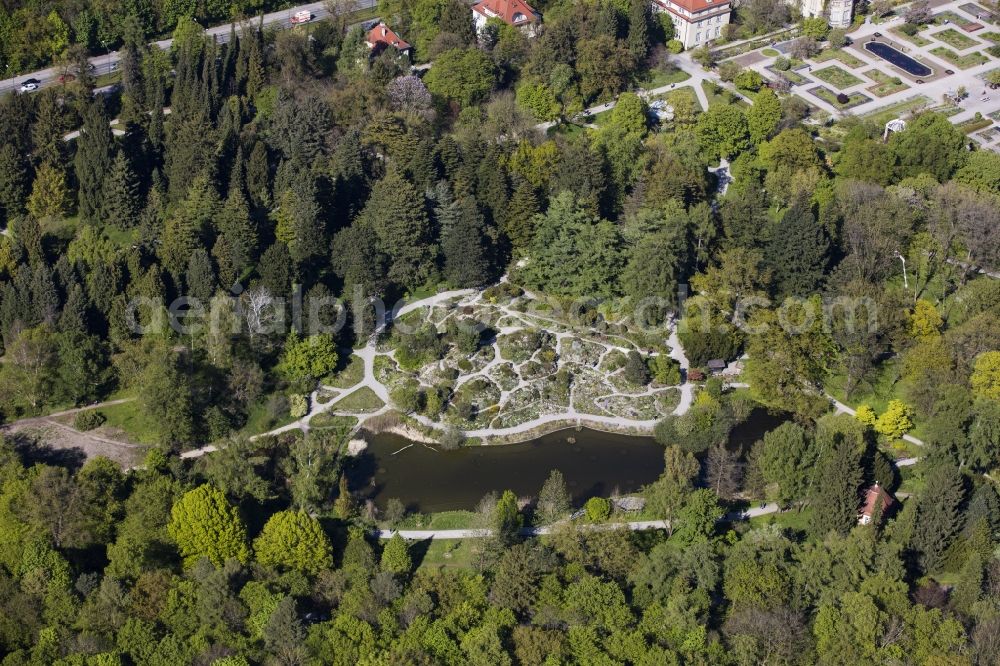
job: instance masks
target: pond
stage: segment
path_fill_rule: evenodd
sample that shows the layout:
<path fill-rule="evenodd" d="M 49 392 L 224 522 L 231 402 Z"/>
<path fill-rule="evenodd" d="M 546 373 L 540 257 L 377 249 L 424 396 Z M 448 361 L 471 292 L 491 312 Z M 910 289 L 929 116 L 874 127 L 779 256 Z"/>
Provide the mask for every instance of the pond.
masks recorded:
<path fill-rule="evenodd" d="M 911 74 L 920 77 L 925 77 L 929 76 L 933 73 L 932 69 L 898 50 L 882 42 L 871 41 L 864 44 L 864 48 L 870 52 Z"/>
<path fill-rule="evenodd" d="M 369 446 L 350 475 L 352 484 L 382 507 L 389 498 L 401 499 L 410 511 L 431 512 L 459 509 L 474 509 L 482 497 L 490 491 L 500 492 L 509 489 L 519 496 L 536 496 L 551 470 L 560 469 L 577 504 L 592 496 L 608 495 L 617 488 L 622 493 L 632 492 L 655 480 L 664 471 L 663 448 L 651 438 L 612 434 L 586 429 L 565 429 L 521 444 L 467 447 L 452 451 L 444 451 L 389 433 L 368 436 Z"/>
<path fill-rule="evenodd" d="M 577 430 L 572 428 L 548 434 L 521 444 L 463 448 L 453 451 L 444 451 L 389 433 L 365 436 L 370 446 L 352 465 L 349 474 L 351 486 L 383 508 L 390 497 L 401 499 L 410 511 L 431 512 L 460 509 L 474 509 L 482 497 L 490 491 L 513 490 L 519 497 L 536 496 L 551 470 L 560 469 L 577 506 L 595 495 L 607 496 L 616 490 L 622 494 L 633 492 L 657 479 L 664 469 L 663 447 L 652 438 L 614 434 L 588 429 Z M 756 408 L 748 420 L 734 430 L 730 438 L 730 447 L 745 450 L 765 432 L 779 425 L 786 417 L 770 415 L 766 410 Z"/>

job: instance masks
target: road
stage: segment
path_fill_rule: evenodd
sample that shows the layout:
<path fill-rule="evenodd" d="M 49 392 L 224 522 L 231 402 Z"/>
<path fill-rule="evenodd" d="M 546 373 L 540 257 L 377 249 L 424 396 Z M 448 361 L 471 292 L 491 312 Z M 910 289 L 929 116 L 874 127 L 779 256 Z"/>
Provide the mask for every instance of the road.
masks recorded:
<path fill-rule="evenodd" d="M 291 26 L 291 19 L 297 12 L 307 10 L 312 13 L 314 21 L 328 17 L 330 13 L 326 8 L 325 1 L 306 4 L 263 15 L 264 27 L 287 28 Z M 0 94 L 18 88 L 22 81 L 31 78 L 37 79 L 41 82 L 39 88 L 47 87 L 57 83 L 56 79 L 64 71 L 63 67 L 54 66 L 31 73 L 25 73 L 9 79 L 0 80 Z M 94 66 L 94 77 L 111 73 L 117 67 L 120 57 L 118 52 L 110 52 L 89 58 L 89 62 Z M 230 23 L 206 29 L 206 35 L 216 37 L 219 43 L 227 43 L 231 29 Z M 355 10 L 370 9 L 376 5 L 376 0 L 356 0 Z M 168 49 L 172 43 L 172 38 L 151 43 L 161 49 Z"/>

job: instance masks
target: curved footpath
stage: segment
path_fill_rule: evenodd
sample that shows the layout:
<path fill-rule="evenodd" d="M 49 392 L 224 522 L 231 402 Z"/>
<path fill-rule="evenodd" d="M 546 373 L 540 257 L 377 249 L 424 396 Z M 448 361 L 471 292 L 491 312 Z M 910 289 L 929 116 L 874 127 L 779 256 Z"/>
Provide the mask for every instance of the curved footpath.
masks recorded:
<path fill-rule="evenodd" d="M 390 400 L 388 388 L 375 377 L 374 364 L 376 356 L 387 354 L 377 350 L 377 338 L 387 324 L 383 324 L 370 336 L 366 346 L 351 352 L 363 361 L 364 375 L 358 383 L 345 389 L 323 386 L 322 390 L 332 397 L 324 402 L 319 401 L 319 391 L 312 392 L 310 413 L 295 421 L 255 437 L 274 435 L 298 429 L 308 432 L 311 420 L 317 415 L 331 410 L 340 399 L 362 388 L 370 389 L 383 403 L 383 407 L 375 411 L 361 413 L 337 411 L 338 415 L 356 417 L 359 421 L 359 427 L 364 420 L 390 411 Z M 577 411 L 571 400 L 568 408 L 561 412 L 541 415 L 534 419 L 510 427 L 473 429 L 464 431 L 466 436 L 479 438 L 506 437 L 525 434 L 547 425 L 559 424 L 568 427 L 589 425 L 608 426 L 624 430 L 636 430 L 649 434 L 660 419 L 637 420 L 623 417 L 591 414 Z M 443 292 L 396 307 L 385 318 L 392 321 L 423 308 L 432 308 L 456 299 L 482 293 L 474 289 L 463 289 Z M 685 373 L 689 368 L 689 363 L 673 326 L 667 342 L 671 348 L 670 357 L 677 361 Z M 686 382 L 677 387 L 681 397 L 672 414 L 681 415 L 687 412 L 693 403 L 693 386 Z M 440 431 L 444 428 L 442 424 L 422 415 L 415 414 L 411 416 L 422 425 Z M 198 457 L 216 449 L 211 445 L 183 453 L 184 458 Z M 524 321 L 522 314 L 498 305 L 500 310 L 510 317 Z"/>

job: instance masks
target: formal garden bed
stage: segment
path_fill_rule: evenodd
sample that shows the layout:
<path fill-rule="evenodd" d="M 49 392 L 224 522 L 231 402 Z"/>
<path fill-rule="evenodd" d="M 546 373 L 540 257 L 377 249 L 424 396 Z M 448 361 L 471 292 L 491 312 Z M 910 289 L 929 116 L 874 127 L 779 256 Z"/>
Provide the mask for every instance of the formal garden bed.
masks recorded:
<path fill-rule="evenodd" d="M 792 69 L 784 70 L 784 71 L 776 69 L 774 66 L 769 66 L 765 68 L 776 76 L 781 76 L 785 78 L 793 85 L 801 85 L 810 81 Z"/>
<path fill-rule="evenodd" d="M 962 69 L 967 69 L 988 62 L 989 58 L 981 53 L 975 52 L 963 55 L 960 55 L 945 47 L 937 47 L 930 50 L 930 53 L 943 59 Z"/>
<path fill-rule="evenodd" d="M 822 63 L 834 59 L 839 61 L 850 68 L 859 68 L 865 66 L 865 62 L 847 51 L 840 49 L 828 49 L 813 57 L 812 61 L 816 63 Z"/>
<path fill-rule="evenodd" d="M 931 103 L 930 99 L 923 95 L 917 95 L 915 96 L 875 110 L 863 115 L 864 118 L 870 119 L 879 124 L 883 125 L 892 119 L 901 118 L 905 119 L 912 112 L 925 108 Z"/>
<path fill-rule="evenodd" d="M 911 35 L 904 32 L 897 27 L 889 28 L 889 32 L 899 39 L 909 42 L 918 47 L 928 46 L 932 44 L 932 40 L 926 38 L 918 33 Z"/>
<path fill-rule="evenodd" d="M 932 34 L 933 38 L 950 46 L 958 50 L 965 50 L 981 44 L 977 41 L 967 36 L 952 28 L 951 28 Z"/>
<path fill-rule="evenodd" d="M 849 95 L 839 94 L 823 86 L 817 86 L 808 90 L 808 92 L 836 107 L 841 110 L 848 110 L 872 100 L 868 96 L 858 92 L 854 92 Z"/>
<path fill-rule="evenodd" d="M 974 23 L 975 22 L 957 13 L 950 10 L 948 10 L 938 13 L 933 16 L 933 23 L 936 25 L 940 25 L 953 24 L 963 28 Z"/>
<path fill-rule="evenodd" d="M 890 76 L 881 70 L 876 68 L 862 73 L 868 78 L 875 82 L 875 85 L 867 87 L 866 90 L 878 97 L 883 97 L 910 88 L 899 76 Z"/>
<path fill-rule="evenodd" d="M 835 65 L 834 65 L 811 72 L 814 77 L 832 85 L 839 89 L 845 89 L 863 83 L 863 80 Z"/>

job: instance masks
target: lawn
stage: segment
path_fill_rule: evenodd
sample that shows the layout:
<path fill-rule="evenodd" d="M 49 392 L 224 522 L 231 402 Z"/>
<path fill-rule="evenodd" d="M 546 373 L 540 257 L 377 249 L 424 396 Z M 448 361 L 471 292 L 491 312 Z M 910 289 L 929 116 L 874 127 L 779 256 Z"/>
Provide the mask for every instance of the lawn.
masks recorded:
<path fill-rule="evenodd" d="M 265 396 L 255 404 L 250 407 L 246 423 L 241 430 L 242 434 L 253 435 L 268 431 L 285 424 L 289 423 L 293 420 L 289 414 L 286 408 L 283 414 L 275 418 L 273 412 L 268 406 L 268 396 Z"/>
<path fill-rule="evenodd" d="M 333 407 L 336 411 L 345 412 L 355 412 L 359 413 L 364 412 L 376 411 L 384 406 L 383 401 L 369 387 L 363 386 L 337 401 Z"/>
<path fill-rule="evenodd" d="M 720 104 L 728 105 L 735 104 L 742 106 L 747 106 L 746 102 L 742 99 L 737 97 L 731 92 L 708 81 L 702 81 L 702 87 L 708 97 L 709 106 Z"/>
<path fill-rule="evenodd" d="M 750 519 L 750 525 L 755 528 L 773 524 L 775 524 L 781 527 L 800 531 L 804 531 L 808 529 L 812 511 L 811 507 L 806 507 L 799 511 L 794 509 L 784 512 L 774 513 L 756 517 Z"/>
<path fill-rule="evenodd" d="M 688 80 L 691 76 L 686 72 L 677 68 L 671 68 L 667 70 L 660 68 L 648 72 L 647 77 L 640 82 L 643 88 L 648 89 L 658 88 L 666 85 L 679 83 Z"/>
<path fill-rule="evenodd" d="M 834 65 L 812 72 L 813 76 L 832 85 L 841 90 L 864 82 L 855 76 L 835 65 Z"/>
<path fill-rule="evenodd" d="M 116 428 L 124 432 L 128 439 L 143 444 L 155 444 L 159 430 L 154 418 L 145 412 L 141 407 L 139 401 L 134 400 L 129 402 L 100 408 L 101 413 L 106 417 L 105 427 Z"/>
<path fill-rule="evenodd" d="M 932 35 L 934 39 L 949 45 L 958 50 L 964 50 L 981 44 L 979 42 L 963 34 L 952 28 L 950 28 Z"/>
<path fill-rule="evenodd" d="M 812 58 L 812 62 L 821 63 L 834 59 L 838 60 L 847 66 L 853 68 L 865 67 L 865 63 L 855 56 L 841 49 L 829 49 Z"/>
<path fill-rule="evenodd" d="M 897 28 L 890 28 L 889 31 L 891 33 L 899 39 L 907 41 L 917 46 L 927 46 L 933 43 L 931 40 L 924 37 L 919 34 L 912 35 L 908 35 Z"/>
<path fill-rule="evenodd" d="M 1000 32 L 993 31 L 989 32 L 983 33 L 980 36 L 992 42 L 1000 44 Z"/>
<path fill-rule="evenodd" d="M 966 69 L 988 62 L 989 58 L 979 53 L 975 52 L 964 55 L 960 55 L 951 50 L 944 47 L 937 47 L 930 50 L 930 53 L 944 59 L 962 69 Z"/>
<path fill-rule="evenodd" d="M 468 539 L 466 540 L 433 540 L 411 544 L 411 552 L 419 553 L 423 551 L 417 570 L 446 568 L 451 569 L 471 569 L 476 561 L 477 553 L 476 539 Z"/>
<path fill-rule="evenodd" d="M 873 69 L 862 73 L 877 84 L 866 88 L 870 92 L 878 97 L 883 97 L 909 88 L 909 86 L 898 77 L 894 76 L 890 76 L 878 69 Z"/>
<path fill-rule="evenodd" d="M 883 125 L 890 120 L 897 118 L 903 118 L 906 114 L 925 107 L 931 102 L 926 96 L 920 95 L 915 96 L 876 110 L 864 115 L 864 118 L 874 120 L 878 125 Z"/>
<path fill-rule="evenodd" d="M 347 363 L 339 368 L 336 373 L 325 378 L 321 383 L 332 387 L 344 389 L 349 388 L 357 384 L 363 379 L 364 373 L 364 361 L 353 354 L 345 360 L 341 358 L 341 364 Z"/>
<path fill-rule="evenodd" d="M 358 419 L 351 416 L 341 416 L 328 412 L 324 412 L 317 415 L 309 421 L 309 426 L 311 430 L 333 430 L 340 434 L 341 437 L 345 437 L 358 423 Z"/>
<path fill-rule="evenodd" d="M 776 50 L 771 48 L 766 48 L 761 51 L 761 54 L 767 57 L 776 57 L 781 54 Z"/>
<path fill-rule="evenodd" d="M 855 388 L 850 397 L 846 396 L 843 389 L 845 378 L 842 374 L 835 374 L 826 381 L 824 387 L 827 392 L 845 404 L 854 408 L 866 403 L 878 413 L 882 413 L 891 399 L 898 398 L 898 387 L 896 361 L 889 360 L 882 363 L 871 376 L 870 381 Z"/>
<path fill-rule="evenodd" d="M 462 510 L 455 510 L 424 514 L 416 513 L 408 515 L 396 525 L 390 526 L 395 529 L 428 530 L 475 529 L 482 525 L 483 518 L 478 512 Z M 391 527 L 385 524 L 386 528 Z"/>
<path fill-rule="evenodd" d="M 837 99 L 837 94 L 831 90 L 821 86 L 808 89 L 808 92 L 825 101 L 837 108 L 843 110 L 849 109 L 872 100 L 861 92 L 854 92 L 849 95 L 846 103 L 840 103 Z"/>

